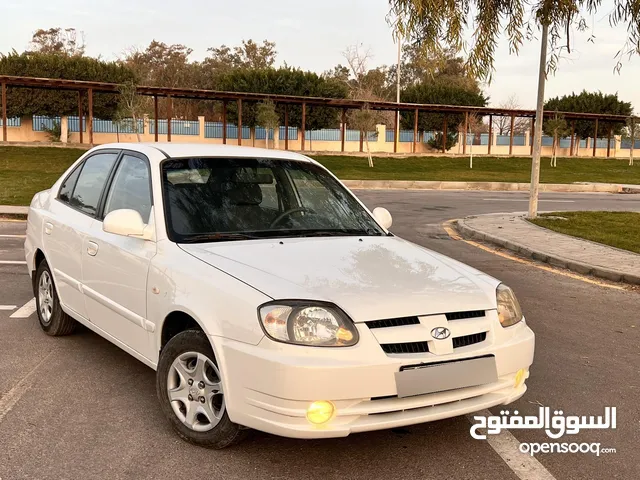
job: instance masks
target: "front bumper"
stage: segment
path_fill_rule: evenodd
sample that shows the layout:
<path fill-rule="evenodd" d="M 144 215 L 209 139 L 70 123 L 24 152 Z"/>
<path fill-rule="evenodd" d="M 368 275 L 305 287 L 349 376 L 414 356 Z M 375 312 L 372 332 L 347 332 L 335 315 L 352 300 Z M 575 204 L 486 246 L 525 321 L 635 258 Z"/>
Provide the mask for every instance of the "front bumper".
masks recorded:
<path fill-rule="evenodd" d="M 525 383 L 515 386 L 515 375 L 518 370 L 529 368 L 533 361 L 534 347 L 534 335 L 524 321 L 505 330 L 498 343 L 493 341 L 476 348 L 466 348 L 464 352 L 442 355 L 423 354 L 417 355 L 386 355 L 364 325 L 358 324 L 360 342 L 354 347 L 328 348 L 303 347 L 274 342 L 266 338 L 254 346 L 218 337 L 210 337 L 222 372 L 227 412 L 233 422 L 273 434 L 297 438 L 318 438 L 343 437 L 352 433 L 399 427 L 458 416 L 494 406 L 512 403 L 526 392 Z M 394 375 L 402 366 L 488 355 L 495 355 L 498 381 L 490 384 L 409 397 L 398 398 Z M 309 404 L 317 400 L 331 400 L 337 409 L 334 418 L 326 424 L 319 426 L 310 424 L 305 416 Z"/>

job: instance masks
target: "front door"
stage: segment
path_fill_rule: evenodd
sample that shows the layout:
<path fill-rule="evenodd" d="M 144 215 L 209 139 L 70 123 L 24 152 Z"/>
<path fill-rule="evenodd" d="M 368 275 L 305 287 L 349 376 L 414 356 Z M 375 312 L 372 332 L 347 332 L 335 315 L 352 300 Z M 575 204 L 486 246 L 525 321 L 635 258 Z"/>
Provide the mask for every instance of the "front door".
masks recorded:
<path fill-rule="evenodd" d="M 147 307 L 147 277 L 151 258 L 156 254 L 156 243 L 152 241 L 108 233 L 103 230 L 103 218 L 112 211 L 120 209 L 132 209 L 139 212 L 146 224 L 151 220 L 152 202 L 149 163 L 147 157 L 125 151 L 118 165 L 104 203 L 103 213 L 92 224 L 85 241 L 82 263 L 86 308 L 90 321 L 105 332 L 147 359 L 153 358 L 152 351 L 152 339 L 148 329 L 151 325 L 146 323 Z"/>

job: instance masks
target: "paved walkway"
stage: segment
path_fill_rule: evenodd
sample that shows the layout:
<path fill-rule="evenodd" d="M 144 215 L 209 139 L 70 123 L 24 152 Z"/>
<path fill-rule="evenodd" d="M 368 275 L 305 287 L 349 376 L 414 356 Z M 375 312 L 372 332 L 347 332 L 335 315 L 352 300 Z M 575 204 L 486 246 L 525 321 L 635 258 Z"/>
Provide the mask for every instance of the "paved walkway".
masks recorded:
<path fill-rule="evenodd" d="M 532 258 L 581 273 L 592 275 L 614 281 L 624 281 L 628 283 L 640 284 L 640 255 L 608 246 L 558 233 L 532 224 L 525 220 L 524 216 L 513 214 L 492 214 L 468 217 L 458 221 L 458 228 L 464 236 L 487 241 Z"/>
<path fill-rule="evenodd" d="M 28 213 L 29 207 L 27 206 L 12 206 L 0 205 L 0 215 L 3 214 L 17 215 L 15 214 L 25 215 Z"/>

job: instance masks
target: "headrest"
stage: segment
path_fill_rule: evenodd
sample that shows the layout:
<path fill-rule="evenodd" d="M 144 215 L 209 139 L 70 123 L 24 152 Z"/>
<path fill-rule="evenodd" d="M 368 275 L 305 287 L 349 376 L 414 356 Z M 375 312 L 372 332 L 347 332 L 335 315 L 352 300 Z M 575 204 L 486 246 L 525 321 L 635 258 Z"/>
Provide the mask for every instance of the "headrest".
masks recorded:
<path fill-rule="evenodd" d="M 262 201 L 262 191 L 259 184 L 255 183 L 231 183 L 227 195 L 229 200 L 232 205 L 259 205 Z"/>

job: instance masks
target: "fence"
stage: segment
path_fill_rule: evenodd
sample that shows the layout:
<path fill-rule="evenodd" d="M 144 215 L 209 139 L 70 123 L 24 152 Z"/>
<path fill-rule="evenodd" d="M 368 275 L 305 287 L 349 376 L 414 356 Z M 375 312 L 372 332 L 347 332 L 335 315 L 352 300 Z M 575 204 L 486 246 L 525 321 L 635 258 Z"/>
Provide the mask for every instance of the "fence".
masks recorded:
<path fill-rule="evenodd" d="M 93 131 L 97 133 L 125 133 L 123 134 L 132 133 L 143 133 L 144 129 L 144 119 L 137 119 L 137 128 L 134 128 L 135 124 L 132 119 L 124 119 L 120 121 L 116 121 L 97 119 L 93 119 Z"/>
<path fill-rule="evenodd" d="M 21 118 L 19 117 L 16 117 L 12 118 L 7 118 L 7 127 L 21 127 Z M 3 127 L 3 122 L 1 116 L 0 117 L 0 127 Z"/>
<path fill-rule="evenodd" d="M 180 120 L 172 119 L 171 122 L 171 133 L 177 135 L 199 135 L 199 121 Z M 158 119 L 158 133 L 163 135 L 168 134 L 168 121 L 165 119 Z M 151 134 L 155 134 L 155 119 L 149 119 L 149 131 Z"/>
<path fill-rule="evenodd" d="M 223 138 L 223 126 L 222 122 L 205 122 L 205 138 Z M 226 137 L 230 139 L 238 139 L 238 126 L 231 124 L 227 124 Z M 242 139 L 251 139 L 251 129 L 246 126 L 242 126 Z"/>

